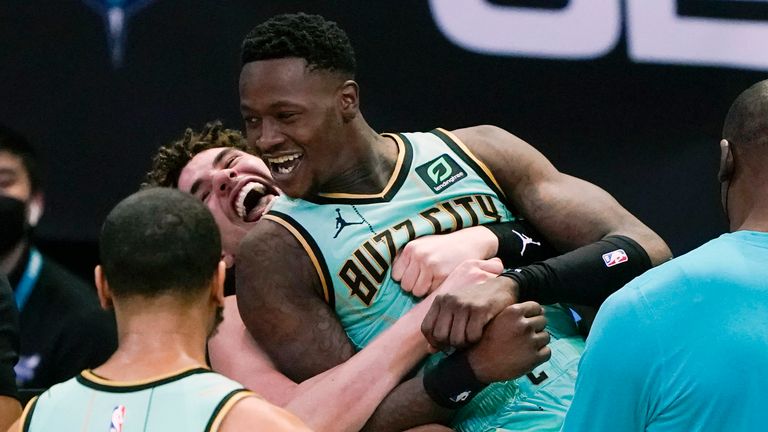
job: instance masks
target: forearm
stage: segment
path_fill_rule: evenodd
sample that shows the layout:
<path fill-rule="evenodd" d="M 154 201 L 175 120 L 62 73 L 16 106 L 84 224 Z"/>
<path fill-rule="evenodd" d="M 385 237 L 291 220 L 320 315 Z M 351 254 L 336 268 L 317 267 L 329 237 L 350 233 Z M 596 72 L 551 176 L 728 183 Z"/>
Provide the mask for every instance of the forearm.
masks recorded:
<path fill-rule="evenodd" d="M 455 411 L 437 405 L 429 396 L 424 389 L 422 376 L 417 376 L 398 385 L 379 406 L 364 427 L 363 431 L 400 431 L 431 423 L 447 423 L 452 417 Z"/>
<path fill-rule="evenodd" d="M 501 274 L 515 281 L 519 300 L 533 300 L 543 304 L 567 302 L 597 307 L 611 294 L 636 277 L 651 268 L 652 264 L 647 252 L 636 242 L 628 237 L 618 236 L 610 236 L 559 256 L 526 266 L 507 271 Z M 510 281 L 510 290 L 515 288 Z"/>
<path fill-rule="evenodd" d="M 296 396 L 285 407 L 297 415 L 315 431 L 356 431 L 360 430 L 382 400 L 427 353 L 427 342 L 420 331 L 420 325 L 433 300 L 431 296 L 419 304 L 366 347 L 344 363 L 322 374 L 301 383 L 296 390 Z M 322 400 L 331 402 L 327 404 L 318 404 Z"/>

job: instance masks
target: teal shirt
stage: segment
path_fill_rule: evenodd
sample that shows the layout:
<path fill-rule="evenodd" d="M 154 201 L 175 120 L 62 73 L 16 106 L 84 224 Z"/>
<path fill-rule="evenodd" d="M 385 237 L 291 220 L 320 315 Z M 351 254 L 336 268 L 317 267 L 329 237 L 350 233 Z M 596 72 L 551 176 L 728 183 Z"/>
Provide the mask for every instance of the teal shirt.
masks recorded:
<path fill-rule="evenodd" d="M 223 418 L 234 403 L 252 394 L 236 382 L 204 368 L 195 368 L 167 376 L 140 382 L 116 382 L 101 378 L 89 371 L 85 371 L 76 377 L 52 387 L 31 401 L 25 410 L 22 422 L 24 432 L 72 431 L 83 432 L 145 432 L 158 431 L 167 432 L 216 431 Z"/>
<path fill-rule="evenodd" d="M 690 252 L 645 273 L 611 296 L 601 308 L 593 325 L 579 369 L 575 397 L 563 427 L 564 431 L 727 431 L 731 432 L 765 430 L 768 422 L 768 233 L 739 231 L 721 236 Z"/>

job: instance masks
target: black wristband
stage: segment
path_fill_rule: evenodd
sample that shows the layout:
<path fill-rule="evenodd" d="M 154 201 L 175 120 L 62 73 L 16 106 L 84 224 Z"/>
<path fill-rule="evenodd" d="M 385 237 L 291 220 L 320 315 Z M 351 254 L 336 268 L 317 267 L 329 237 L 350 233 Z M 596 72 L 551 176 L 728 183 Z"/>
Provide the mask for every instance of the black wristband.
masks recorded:
<path fill-rule="evenodd" d="M 437 364 L 426 371 L 423 377 L 423 385 L 427 393 L 433 401 L 444 408 L 457 409 L 467 404 L 482 390 L 489 385 L 478 380 L 475 375 L 464 351 L 457 351 L 441 360 Z"/>
<path fill-rule="evenodd" d="M 611 294 L 636 277 L 652 267 L 650 259 L 644 249 L 632 239 L 622 236 L 609 236 L 601 240 L 554 258 L 523 267 L 505 270 L 500 276 L 509 277 L 517 282 L 520 301 L 533 300 L 543 304 L 549 304 L 559 302 L 567 302 L 597 307 Z"/>
<path fill-rule="evenodd" d="M 515 221 L 482 225 L 492 232 L 498 238 L 498 248 L 496 256 L 501 259 L 505 267 L 515 267 L 524 265 L 539 261 L 558 255 L 557 251 L 529 224 L 521 219 Z"/>

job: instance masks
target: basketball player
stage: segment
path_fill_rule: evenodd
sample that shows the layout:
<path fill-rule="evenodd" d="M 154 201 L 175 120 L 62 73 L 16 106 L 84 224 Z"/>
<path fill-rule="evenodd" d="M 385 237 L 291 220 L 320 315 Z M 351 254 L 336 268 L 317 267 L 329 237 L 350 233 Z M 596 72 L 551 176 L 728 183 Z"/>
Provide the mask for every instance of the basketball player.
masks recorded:
<path fill-rule="evenodd" d="M 526 217 L 560 250 L 571 252 L 550 261 L 508 272 L 481 285 L 438 297 L 423 325 L 432 345 L 463 347 L 478 340 L 490 318 L 522 298 L 542 298 L 557 301 L 605 296 L 645 270 L 669 258 L 667 245 L 605 192 L 591 184 L 558 172 L 545 158 L 525 142 L 497 127 L 482 126 L 450 131 L 439 129 L 426 133 L 378 135 L 365 121 L 359 109 L 359 86 L 354 80 L 355 58 L 350 44 L 342 29 L 318 16 L 295 14 L 277 16 L 257 26 L 243 41 L 240 100 L 249 146 L 263 158 L 283 195 L 249 232 L 236 259 L 239 311 L 248 330 L 284 373 L 298 382 L 342 363 L 418 303 L 418 299 L 402 291 L 389 273 L 397 251 L 414 238 L 464 229 L 471 226 Z M 373 429 L 401 429 L 440 419 L 460 430 L 485 430 L 491 428 L 558 430 L 573 392 L 576 368 L 583 344 L 567 311 L 557 304 L 547 309 L 553 359 L 536 369 L 530 377 L 484 387 L 492 380 L 475 370 L 463 349 L 446 358 L 434 357 L 421 381 L 397 388 L 378 409 L 396 409 L 400 416 L 375 416 L 368 425 Z M 435 379 L 449 372 L 453 380 Z"/>
<path fill-rule="evenodd" d="M 97 432 L 109 430 L 126 432 L 152 430 L 173 431 L 232 431 L 255 430 L 286 431 L 308 430 L 294 415 L 270 404 L 233 381 L 209 370 L 205 365 L 205 341 L 218 324 L 223 299 L 224 263 L 220 261 L 221 250 L 219 233 L 209 211 L 190 195 L 168 188 L 155 188 L 136 193 L 119 203 L 108 216 L 103 226 L 100 239 L 101 264 L 94 272 L 101 305 L 114 307 L 118 326 L 118 349 L 107 362 L 63 383 L 54 386 L 29 402 L 13 431 L 49 431 L 56 430 Z"/>

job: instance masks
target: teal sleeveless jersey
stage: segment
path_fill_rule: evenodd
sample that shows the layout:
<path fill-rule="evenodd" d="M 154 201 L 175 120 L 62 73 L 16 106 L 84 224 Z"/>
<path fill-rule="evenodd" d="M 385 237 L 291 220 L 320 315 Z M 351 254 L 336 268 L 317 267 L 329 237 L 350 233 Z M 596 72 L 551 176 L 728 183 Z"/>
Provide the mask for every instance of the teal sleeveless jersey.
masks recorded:
<path fill-rule="evenodd" d="M 326 301 L 335 311 L 353 344 L 359 350 L 412 308 L 420 300 L 403 290 L 391 277 L 391 264 L 398 251 L 408 242 L 421 236 L 447 233 L 470 226 L 516 220 L 515 216 L 504 202 L 504 195 L 489 169 L 456 137 L 448 131 L 437 129 L 428 133 L 385 134 L 396 141 L 399 153 L 393 174 L 383 191 L 374 195 L 342 194 L 322 194 L 309 200 L 280 196 L 264 218 L 278 223 L 290 231 L 304 247 L 317 271 Z M 453 426 L 461 430 L 482 430 L 486 420 L 496 418 L 519 393 L 519 386 L 513 381 L 492 384 L 459 412 L 458 419 L 469 419 L 465 427 L 462 420 Z M 566 333 L 576 334 L 575 327 L 562 308 L 557 307 L 548 309 L 548 317 L 559 314 L 568 326 Z M 483 417 L 482 425 L 470 419 Z"/>
<path fill-rule="evenodd" d="M 22 418 L 22 431 L 39 432 L 47 431 L 86 432 L 147 432 L 156 431 L 171 432 L 216 431 L 227 412 L 238 400 L 253 394 L 238 383 L 205 368 L 194 368 L 168 376 L 140 382 L 117 382 L 104 379 L 87 370 L 76 377 L 52 387 L 28 403 Z"/>
<path fill-rule="evenodd" d="M 276 201 L 266 218 L 279 222 L 294 233 L 304 245 L 317 268 L 327 301 L 335 310 L 350 338 L 359 350 L 410 309 L 420 300 L 400 290 L 399 284 L 390 278 L 391 264 L 398 250 L 409 241 L 425 235 L 449 232 L 469 226 L 515 219 L 500 199 L 501 193 L 489 171 L 445 132 L 436 132 L 390 135 L 399 145 L 399 155 L 394 172 L 384 191 L 377 195 L 327 194 L 311 202 L 282 196 Z"/>

